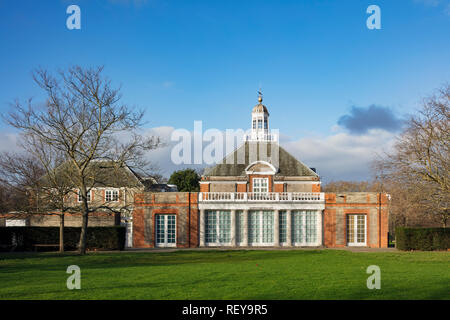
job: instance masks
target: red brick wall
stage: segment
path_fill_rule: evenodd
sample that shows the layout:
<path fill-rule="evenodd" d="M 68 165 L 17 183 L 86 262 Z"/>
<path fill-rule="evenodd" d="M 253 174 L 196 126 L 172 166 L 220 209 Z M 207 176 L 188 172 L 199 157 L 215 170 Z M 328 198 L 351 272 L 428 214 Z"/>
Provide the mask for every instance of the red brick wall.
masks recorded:
<path fill-rule="evenodd" d="M 374 193 L 361 194 L 357 193 L 343 193 L 339 194 L 329 193 L 325 193 L 325 199 L 326 201 L 324 215 L 324 245 L 327 247 L 343 247 L 347 245 L 346 240 L 346 227 L 347 215 L 352 214 L 361 214 L 366 215 L 366 221 L 367 225 L 366 234 L 368 247 L 377 247 L 386 248 L 388 245 L 387 235 L 388 231 L 388 200 L 386 194 Z"/>
<path fill-rule="evenodd" d="M 279 193 L 284 192 L 284 184 L 280 183 L 282 184 L 276 183 L 278 184 L 274 184 L 274 192 L 278 192 Z"/>
<path fill-rule="evenodd" d="M 133 246 L 137 248 L 151 248 L 155 246 L 155 219 L 157 214 L 176 214 L 177 242 L 177 247 L 182 248 L 193 247 L 197 247 L 199 242 L 198 235 L 198 193 L 185 193 L 180 192 L 174 193 L 146 193 L 136 194 L 135 199 L 135 208 L 133 212 Z"/>
<path fill-rule="evenodd" d="M 236 185 L 236 191 L 239 192 L 247 192 L 247 184 L 239 183 L 237 184 Z"/>
<path fill-rule="evenodd" d="M 249 192 L 252 192 L 253 188 L 253 178 L 268 178 L 268 184 L 269 192 L 273 192 L 273 175 L 249 175 Z"/>
<path fill-rule="evenodd" d="M 210 184 L 208 183 L 201 183 L 200 186 L 200 192 L 209 192 L 210 190 Z"/>

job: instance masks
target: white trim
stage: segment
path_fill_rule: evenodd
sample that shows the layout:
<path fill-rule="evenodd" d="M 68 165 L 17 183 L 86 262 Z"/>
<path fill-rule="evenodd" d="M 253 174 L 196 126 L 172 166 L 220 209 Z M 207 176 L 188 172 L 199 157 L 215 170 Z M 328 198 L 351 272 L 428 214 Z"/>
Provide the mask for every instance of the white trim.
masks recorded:
<path fill-rule="evenodd" d="M 160 243 L 157 242 L 157 236 L 156 236 L 158 229 L 157 231 L 157 227 L 156 218 L 155 221 L 155 237 L 154 241 L 155 247 L 176 247 L 177 245 L 176 240 L 177 242 L 177 218 L 176 214 L 167 214 L 161 213 L 163 214 L 156 214 L 164 217 L 164 242 Z M 173 243 L 168 243 L 167 238 L 168 240 L 168 216 L 174 216 L 175 218 L 175 242 Z"/>
<path fill-rule="evenodd" d="M 259 175 L 265 174 L 265 175 L 269 174 L 274 174 L 279 170 L 276 168 L 270 163 L 266 161 L 258 160 L 259 161 L 255 161 L 248 165 L 245 169 L 246 174 L 261 174 Z M 250 168 L 256 164 L 263 164 L 267 166 L 273 170 L 271 171 L 263 172 L 259 172 L 249 171 Z"/>
<path fill-rule="evenodd" d="M 95 189 L 91 188 L 88 192 L 87 190 L 88 197 L 88 201 L 86 202 L 91 202 L 92 200 L 92 194 L 91 192 Z M 77 202 L 80 203 L 84 201 L 80 200 L 80 194 L 81 190 L 79 188 L 76 194 Z"/>
<path fill-rule="evenodd" d="M 105 196 L 104 201 L 110 203 L 116 203 L 120 202 L 120 188 L 106 188 L 105 191 Z M 111 200 L 109 201 L 107 201 L 107 192 L 110 191 L 111 193 Z M 117 200 L 113 200 L 113 191 L 117 191 Z"/>
<path fill-rule="evenodd" d="M 354 220 L 353 222 L 354 226 L 354 239 L 356 242 L 357 238 L 357 233 L 358 229 L 357 224 L 357 216 L 363 216 L 364 218 L 364 229 L 365 227 L 364 234 L 364 243 L 352 242 L 347 242 L 347 246 L 358 247 L 358 246 L 362 247 L 367 246 L 367 215 L 365 214 L 359 214 L 357 213 L 353 214 L 347 214 L 346 216 L 346 220 L 345 222 L 347 227 L 348 221 L 347 219 L 351 216 L 353 216 Z M 348 230 L 346 230 L 347 234 L 345 235 L 346 237 L 346 242 L 347 240 L 348 234 Z"/>

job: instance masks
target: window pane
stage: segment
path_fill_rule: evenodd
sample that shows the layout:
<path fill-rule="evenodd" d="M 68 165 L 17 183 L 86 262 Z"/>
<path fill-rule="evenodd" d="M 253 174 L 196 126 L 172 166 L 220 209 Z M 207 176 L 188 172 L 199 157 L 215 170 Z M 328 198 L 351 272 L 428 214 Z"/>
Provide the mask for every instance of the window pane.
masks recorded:
<path fill-rule="evenodd" d="M 354 240 L 354 215 L 347 215 L 347 241 L 348 243 L 352 243 L 356 242 Z"/>
<path fill-rule="evenodd" d="M 167 218 L 167 243 L 175 243 L 176 231 L 176 216 L 174 215 L 168 215 Z"/>
<path fill-rule="evenodd" d="M 279 220 L 279 227 L 280 243 L 284 243 L 287 242 L 287 215 L 286 211 L 280 211 Z"/>
<path fill-rule="evenodd" d="M 272 211 L 263 211 L 262 214 L 263 221 L 262 232 L 262 243 L 272 243 L 273 241 L 273 228 L 274 216 Z"/>
<path fill-rule="evenodd" d="M 249 243 L 259 243 L 260 233 L 260 225 L 259 212 L 257 211 L 250 211 L 249 214 L 248 219 L 249 229 L 248 233 L 249 239 Z"/>
<path fill-rule="evenodd" d="M 217 223 L 216 216 L 216 211 L 206 211 L 205 217 L 206 219 L 205 223 L 206 225 L 206 237 L 205 242 L 208 243 L 216 243 L 217 241 L 217 234 L 216 221 Z"/>
<path fill-rule="evenodd" d="M 303 233 L 303 226 L 304 212 L 300 211 L 292 211 L 293 225 L 293 242 L 298 243 L 303 243 L 304 234 Z"/>
<path fill-rule="evenodd" d="M 229 211 L 220 211 L 218 212 L 219 216 L 219 241 L 217 242 L 225 243 L 229 243 L 231 240 L 231 229 L 230 231 L 231 223 L 231 212 Z"/>
<path fill-rule="evenodd" d="M 244 241 L 244 212 L 242 211 L 238 211 L 236 212 L 237 216 L 237 238 L 237 243 L 240 243 Z"/>
<path fill-rule="evenodd" d="M 316 227 L 317 225 L 316 216 L 316 212 L 312 211 L 307 211 L 306 214 L 306 243 L 313 243 L 317 242 L 317 231 Z"/>
<path fill-rule="evenodd" d="M 357 215 L 357 242 L 360 243 L 364 243 L 365 241 L 365 216 L 363 215 Z"/>
<path fill-rule="evenodd" d="M 164 243 L 164 235 L 165 231 L 164 224 L 164 215 L 156 215 L 156 242 L 159 243 Z"/>

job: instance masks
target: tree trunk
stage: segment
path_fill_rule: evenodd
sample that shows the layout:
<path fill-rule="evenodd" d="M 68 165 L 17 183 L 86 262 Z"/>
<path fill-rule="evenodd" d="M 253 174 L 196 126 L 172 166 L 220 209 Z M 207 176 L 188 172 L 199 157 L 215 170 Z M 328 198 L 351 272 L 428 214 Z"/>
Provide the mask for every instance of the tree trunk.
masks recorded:
<path fill-rule="evenodd" d="M 86 252 L 86 247 L 88 220 L 88 213 L 89 212 L 85 211 L 82 216 L 82 222 L 80 238 L 79 245 L 79 254 L 84 255 Z"/>
<path fill-rule="evenodd" d="M 60 216 L 60 226 L 59 243 L 59 252 L 62 253 L 64 252 L 64 213 L 61 213 Z"/>

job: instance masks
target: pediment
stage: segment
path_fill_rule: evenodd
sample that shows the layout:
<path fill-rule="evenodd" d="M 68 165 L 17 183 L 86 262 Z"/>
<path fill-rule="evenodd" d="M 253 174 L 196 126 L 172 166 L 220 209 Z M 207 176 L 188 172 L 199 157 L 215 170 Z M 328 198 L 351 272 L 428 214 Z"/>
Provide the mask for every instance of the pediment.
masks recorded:
<path fill-rule="evenodd" d="M 256 161 L 249 165 L 245 170 L 246 174 L 274 174 L 278 171 L 277 170 L 273 165 L 267 162 L 263 161 Z"/>

